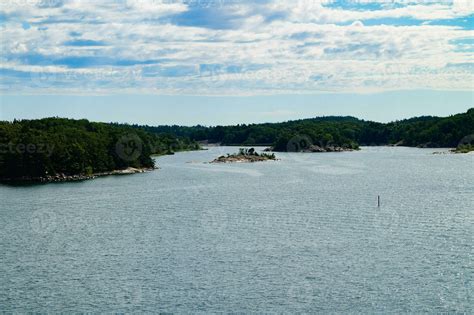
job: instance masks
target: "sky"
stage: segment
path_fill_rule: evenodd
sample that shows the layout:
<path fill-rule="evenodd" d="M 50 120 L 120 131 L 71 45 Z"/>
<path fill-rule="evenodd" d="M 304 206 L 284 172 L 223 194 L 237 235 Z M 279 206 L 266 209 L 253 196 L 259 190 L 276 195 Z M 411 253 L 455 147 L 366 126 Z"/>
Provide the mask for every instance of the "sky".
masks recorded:
<path fill-rule="evenodd" d="M 249 96 L 171 96 L 141 95 L 75 96 L 4 96 L 0 111 L 0 119 L 10 121 L 16 118 L 32 119 L 57 116 L 79 119 L 86 118 L 92 121 L 134 123 L 152 125 L 171 125 L 175 124 L 191 126 L 199 124 L 204 125 L 231 125 L 245 123 L 276 122 L 321 116 L 340 115 L 349 115 L 368 120 L 386 122 L 423 115 L 446 116 L 467 111 L 473 104 L 473 94 L 469 92 L 426 91 L 398 91 L 373 94 L 344 94 Z"/>
<path fill-rule="evenodd" d="M 266 0 L 106 0 L 1 0 L 0 5 L 0 119 L 31 118 L 62 116 L 107 121 L 135 122 L 153 124 L 169 123 L 184 124 L 226 124 L 284 120 L 322 115 L 352 115 L 366 119 L 388 121 L 422 114 L 447 115 L 464 111 L 473 105 L 474 75 L 474 0 L 298 0 L 288 1 Z"/>

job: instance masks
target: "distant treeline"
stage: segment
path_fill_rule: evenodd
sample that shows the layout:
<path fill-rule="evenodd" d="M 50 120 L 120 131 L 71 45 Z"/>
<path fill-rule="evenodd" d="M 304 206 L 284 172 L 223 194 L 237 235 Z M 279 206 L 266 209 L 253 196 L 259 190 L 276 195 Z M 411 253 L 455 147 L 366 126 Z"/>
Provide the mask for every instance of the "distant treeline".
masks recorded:
<path fill-rule="evenodd" d="M 171 154 L 178 151 L 200 149 L 198 141 L 205 141 L 227 145 L 252 146 L 272 146 L 275 151 L 303 151 L 307 146 L 330 147 L 340 147 L 344 149 L 356 149 L 362 145 L 397 145 L 427 147 L 460 147 L 460 151 L 465 152 L 473 150 L 474 130 L 474 108 L 465 113 L 444 118 L 434 117 L 420 117 L 385 124 L 361 120 L 353 117 L 324 117 L 285 122 L 244 125 L 205 127 L 160 126 L 156 127 L 133 125 L 97 123 L 81 120 L 54 118 L 0 122 L 0 179 L 10 178 L 53 176 L 59 174 L 71 175 L 82 174 L 86 175 L 128 168 L 154 168 L 153 154 Z"/>
<path fill-rule="evenodd" d="M 90 122 L 86 120 L 76 120 L 56 118 L 49 118 L 38 120 L 25 120 L 10 122 L 0 122 L 0 178 L 42 177 L 60 174 L 70 175 L 91 174 L 122 169 L 129 167 L 142 168 L 154 168 L 154 161 L 150 156 L 154 154 L 169 154 L 175 151 L 198 149 L 199 145 L 188 138 L 161 133 L 152 133 L 125 125 L 98 123 Z"/>
<path fill-rule="evenodd" d="M 470 109 L 467 113 L 459 114 L 444 118 L 427 116 L 392 122 L 387 124 L 361 120 L 353 117 L 324 117 L 276 123 L 208 127 L 202 126 L 187 127 L 177 126 L 160 126 L 156 127 L 142 126 L 134 126 L 153 133 L 168 133 L 198 141 L 207 141 L 224 145 L 273 146 L 275 151 L 287 151 L 292 149 L 291 142 L 300 139 L 309 139 L 314 145 L 323 146 L 337 146 L 355 149 L 360 146 L 381 145 L 400 145 L 416 147 L 456 147 L 467 136 L 474 134 L 474 109 Z"/>

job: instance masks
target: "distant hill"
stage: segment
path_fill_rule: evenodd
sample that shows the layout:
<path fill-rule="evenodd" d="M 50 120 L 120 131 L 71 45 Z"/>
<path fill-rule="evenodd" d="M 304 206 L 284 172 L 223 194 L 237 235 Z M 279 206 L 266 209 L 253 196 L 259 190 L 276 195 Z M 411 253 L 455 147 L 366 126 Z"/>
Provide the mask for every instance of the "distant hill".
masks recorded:
<path fill-rule="evenodd" d="M 319 117 L 278 123 L 246 124 L 231 126 L 219 126 L 207 127 L 198 125 L 194 127 L 170 126 L 151 127 L 147 126 L 135 126 L 153 133 L 168 133 L 189 138 L 198 141 L 208 141 L 212 143 L 219 143 L 226 145 L 273 146 L 276 151 L 287 151 L 289 143 L 299 138 L 310 139 L 311 143 L 320 146 L 334 145 L 354 149 L 361 145 L 399 145 L 427 147 L 456 147 L 464 137 L 474 134 L 474 109 L 470 109 L 468 112 L 443 118 L 430 116 L 417 117 L 385 124 L 362 120 L 349 116 L 339 116 Z"/>

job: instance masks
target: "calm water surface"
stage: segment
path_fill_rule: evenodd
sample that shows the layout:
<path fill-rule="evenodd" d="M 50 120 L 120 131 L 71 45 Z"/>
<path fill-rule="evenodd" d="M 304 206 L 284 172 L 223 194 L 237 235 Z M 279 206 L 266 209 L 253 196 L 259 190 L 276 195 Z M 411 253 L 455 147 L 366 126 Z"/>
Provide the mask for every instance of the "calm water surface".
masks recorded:
<path fill-rule="evenodd" d="M 145 312 L 210 313 L 214 312 L 327 313 L 473 312 L 473 287 L 474 155 L 433 155 L 431 150 L 400 148 L 363 148 L 361 152 L 316 154 L 278 154 L 282 161 L 253 164 L 216 165 L 203 163 L 225 153 L 233 153 L 237 149 L 221 147 L 207 151 L 183 153 L 156 159 L 161 169 L 152 173 L 101 178 L 91 181 L 23 187 L 0 186 L 0 312 Z M 382 207 L 377 209 L 377 195 L 381 195 Z"/>

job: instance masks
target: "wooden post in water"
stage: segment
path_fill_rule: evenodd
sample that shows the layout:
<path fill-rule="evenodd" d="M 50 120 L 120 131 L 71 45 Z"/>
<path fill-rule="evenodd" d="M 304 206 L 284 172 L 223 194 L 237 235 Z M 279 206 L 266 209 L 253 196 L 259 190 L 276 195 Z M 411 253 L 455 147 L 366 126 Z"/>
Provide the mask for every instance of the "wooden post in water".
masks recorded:
<path fill-rule="evenodd" d="M 379 194 L 378 196 L 378 208 L 382 207 L 381 206 L 381 199 Z"/>

